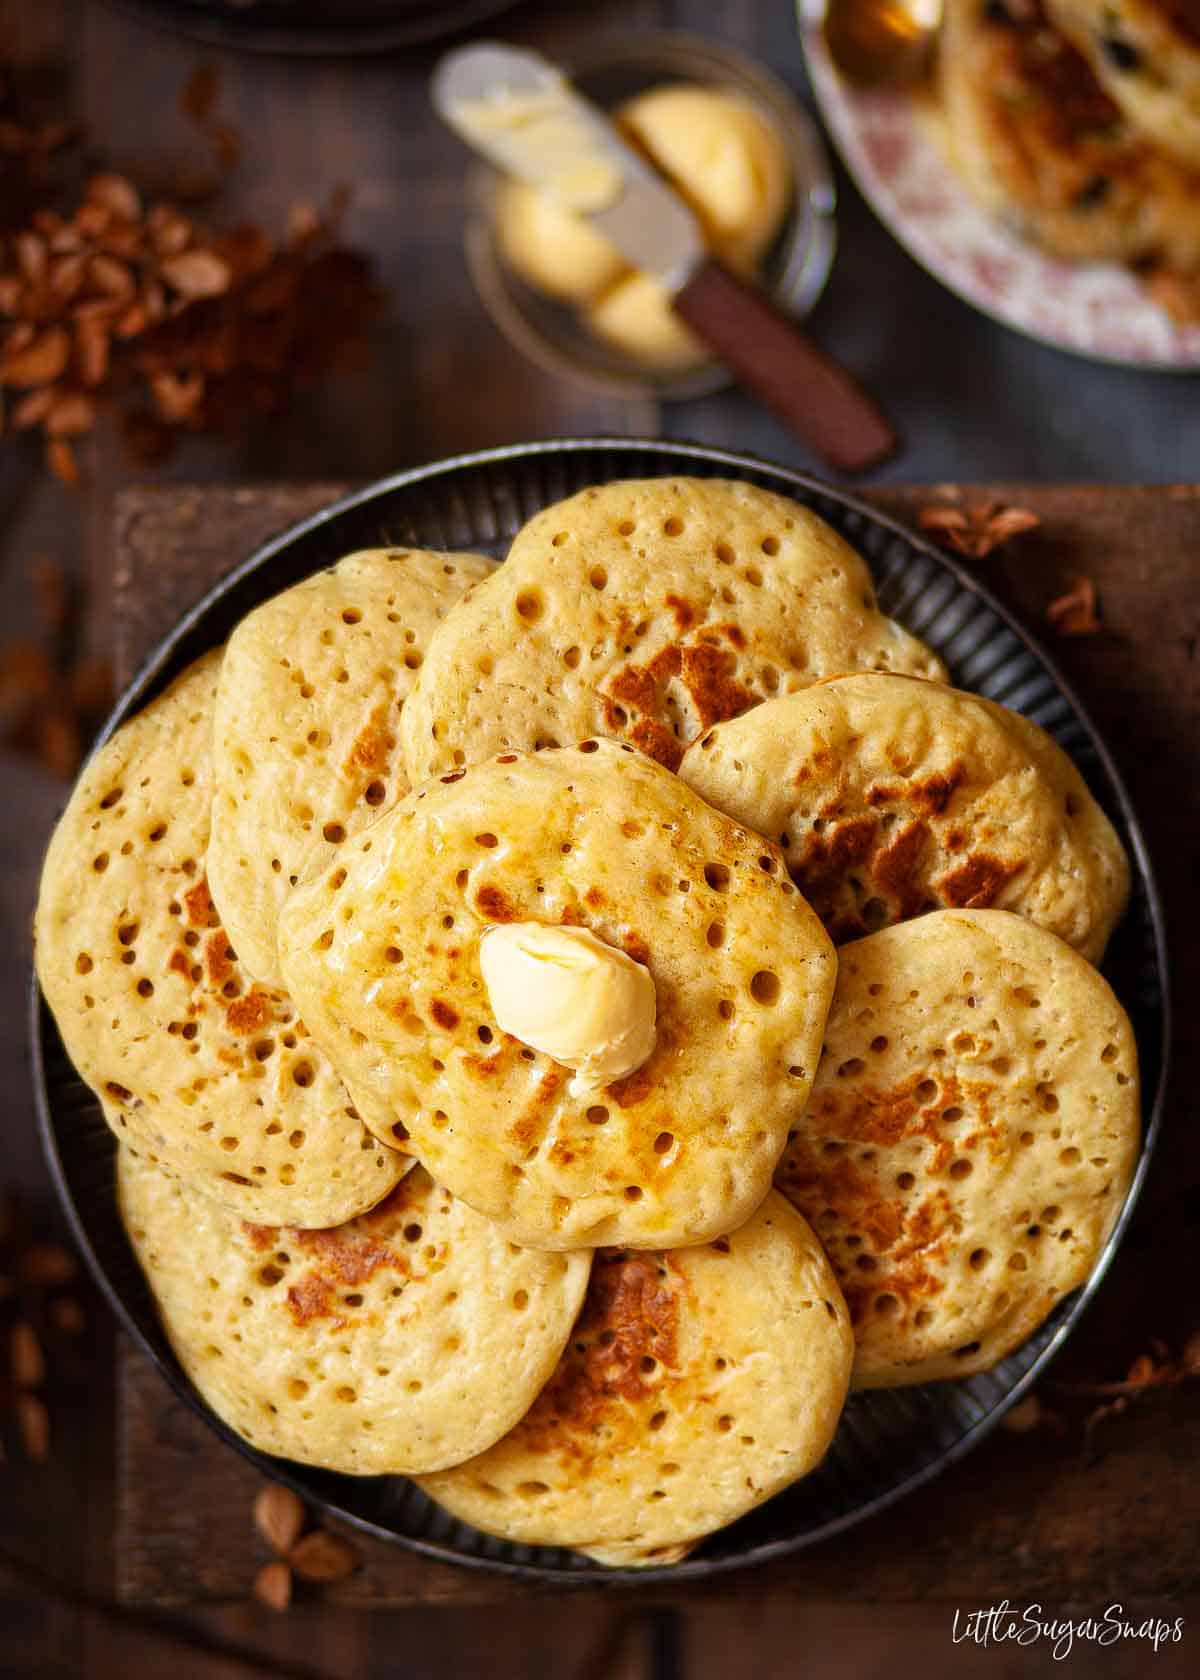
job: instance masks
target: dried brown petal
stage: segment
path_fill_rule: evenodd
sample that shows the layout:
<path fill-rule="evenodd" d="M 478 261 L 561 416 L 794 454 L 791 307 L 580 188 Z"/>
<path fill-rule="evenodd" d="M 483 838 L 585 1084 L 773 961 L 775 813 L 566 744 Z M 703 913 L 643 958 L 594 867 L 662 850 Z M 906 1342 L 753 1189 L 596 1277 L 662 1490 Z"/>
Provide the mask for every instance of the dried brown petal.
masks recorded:
<path fill-rule="evenodd" d="M 66 623 L 70 605 L 70 587 L 63 567 L 46 555 L 35 557 L 31 570 L 33 591 L 42 623 L 52 636 L 58 635 Z"/>
<path fill-rule="evenodd" d="M 237 163 L 241 154 L 241 139 L 236 130 L 225 124 L 218 124 L 210 129 L 209 134 L 220 168 L 227 171 L 232 169 Z"/>
<path fill-rule="evenodd" d="M 921 528 L 933 532 L 949 547 L 972 558 L 981 559 L 1012 538 L 1039 525 L 1041 519 L 1030 510 L 993 503 L 982 503 L 964 509 L 958 506 L 931 505 L 918 511 L 918 522 Z"/>
<path fill-rule="evenodd" d="M 22 430 L 41 423 L 49 413 L 60 395 L 60 387 L 52 384 L 31 391 L 13 407 L 10 418 L 13 429 Z"/>
<path fill-rule="evenodd" d="M 306 1581 L 324 1583 L 343 1579 L 356 1571 L 360 1566 L 360 1557 L 349 1543 L 325 1530 L 318 1529 L 300 1539 L 290 1552 L 289 1561 L 296 1574 Z"/>
<path fill-rule="evenodd" d="M 74 452 L 69 442 L 64 439 L 52 439 L 46 445 L 46 462 L 50 470 L 68 487 L 77 487 L 80 481 L 80 473 Z"/>
<path fill-rule="evenodd" d="M 96 416 L 96 408 L 93 399 L 84 393 L 76 391 L 63 394 L 56 399 L 46 418 L 45 429 L 51 437 L 69 437 L 83 435 L 92 429 Z"/>
<path fill-rule="evenodd" d="M 114 324 L 114 335 L 120 339 L 128 339 L 139 336 L 146 330 L 149 324 L 149 317 L 144 303 L 140 301 L 135 302 L 117 318 Z"/>
<path fill-rule="evenodd" d="M 1046 606 L 1046 617 L 1060 636 L 1082 636 L 1098 634 L 1102 629 L 1095 586 L 1090 578 L 1081 578 L 1074 581 L 1066 592 Z"/>
<path fill-rule="evenodd" d="M 204 396 L 204 380 L 202 374 L 196 373 L 186 376 L 164 372 L 152 374 L 150 381 L 151 389 L 161 417 L 169 423 L 184 423 L 197 415 Z"/>
<path fill-rule="evenodd" d="M 131 223 L 140 220 L 142 213 L 141 198 L 135 186 L 126 177 L 113 173 L 103 173 L 94 176 L 88 181 L 84 194 L 86 202 L 103 205 L 115 215 Z"/>
<path fill-rule="evenodd" d="M 73 1335 L 81 1334 L 86 1326 L 85 1314 L 81 1305 L 74 1297 L 64 1296 L 51 1302 L 49 1312 L 51 1321 L 55 1328 L 66 1334 Z"/>
<path fill-rule="evenodd" d="M 253 1592 L 256 1599 L 267 1607 L 277 1612 L 285 1612 L 291 1603 L 292 1575 L 288 1566 L 284 1561 L 276 1560 L 265 1565 L 258 1571 L 253 1584 Z"/>
<path fill-rule="evenodd" d="M 93 387 L 101 385 L 107 377 L 110 363 L 110 343 L 108 323 L 103 319 L 85 318 L 76 321 L 76 353 L 81 379 L 86 386 Z"/>
<path fill-rule="evenodd" d="M 65 781 L 73 777 L 83 758 L 83 744 L 76 720 L 64 711 L 52 710 L 38 715 L 34 722 L 33 733 L 33 750 L 38 759 L 50 773 Z"/>
<path fill-rule="evenodd" d="M 0 276 L 0 312 L 13 317 L 18 311 L 22 294 L 22 283 L 16 275 L 6 274 Z"/>
<path fill-rule="evenodd" d="M 111 662 L 102 656 L 93 655 L 80 658 L 67 674 L 67 697 L 72 710 L 84 720 L 97 719 L 110 709 L 115 694 Z"/>
<path fill-rule="evenodd" d="M 88 266 L 89 281 L 105 296 L 123 301 L 133 296 L 136 289 L 133 274 L 127 264 L 108 254 L 99 253 L 93 256 Z"/>
<path fill-rule="evenodd" d="M 83 204 L 75 215 L 75 223 L 78 230 L 86 239 L 97 239 L 106 231 L 112 220 L 112 212 L 107 206 L 100 204 Z"/>
<path fill-rule="evenodd" d="M 145 236 L 141 225 L 122 221 L 113 221 L 101 237 L 100 244 L 104 251 L 127 262 L 136 262 L 143 258 L 146 252 Z"/>
<path fill-rule="evenodd" d="M 48 265 L 48 254 L 45 241 L 38 234 L 26 231 L 17 234 L 14 243 L 19 269 L 25 280 L 32 283 L 38 283 L 45 277 Z"/>
<path fill-rule="evenodd" d="M 147 218 L 146 226 L 155 251 L 161 257 L 175 255 L 183 251 L 191 241 L 193 233 L 193 225 L 190 219 L 168 205 L 158 204 L 151 209 Z"/>
<path fill-rule="evenodd" d="M 47 652 L 35 642 L 20 640 L 11 642 L 0 649 L 0 717 L 10 725 L 19 720 L 30 708 L 48 700 L 55 690 L 58 678 Z M 32 1251 L 27 1251 L 22 1260 L 23 1271 Z"/>
<path fill-rule="evenodd" d="M 49 287 L 55 298 L 62 303 L 68 302 L 78 293 L 84 282 L 87 266 L 85 257 L 80 252 L 55 257 L 51 264 L 48 279 Z"/>
<path fill-rule="evenodd" d="M 225 262 L 213 252 L 194 248 L 164 261 L 161 266 L 161 273 L 168 283 L 182 296 L 190 300 L 218 296 L 227 291 L 230 283 L 230 272 Z"/>
<path fill-rule="evenodd" d="M 1018 1433 L 1026 1433 L 1038 1427 L 1043 1418 L 1043 1408 L 1036 1394 L 1029 1394 L 1006 1414 L 1002 1421 L 1002 1427 L 1011 1432 Z"/>
<path fill-rule="evenodd" d="M 17 1388 L 32 1389 L 40 1387 L 45 1379 L 46 1372 L 45 1361 L 40 1341 L 32 1325 L 22 1319 L 13 1324 L 10 1334 L 10 1369 L 13 1383 Z"/>
<path fill-rule="evenodd" d="M 0 382 L 22 388 L 27 388 L 48 383 L 60 377 L 65 370 L 70 356 L 70 337 L 64 329 L 56 326 L 45 330 L 26 347 L 6 356 L 0 367 Z"/>
<path fill-rule="evenodd" d="M 204 124 L 211 115 L 220 92 L 220 72 L 217 66 L 210 64 L 197 65 L 189 75 L 179 94 L 180 109 L 197 124 Z"/>
<path fill-rule="evenodd" d="M 269 1483 L 260 1490 L 254 1502 L 254 1523 L 260 1534 L 273 1549 L 282 1555 L 289 1553 L 301 1535 L 305 1522 L 305 1511 L 302 1502 L 293 1491 L 279 1484 Z"/>
<path fill-rule="evenodd" d="M 48 1460 L 50 1448 L 50 1425 L 49 1414 L 45 1404 L 38 1396 L 27 1392 L 19 1392 L 15 1399 L 15 1408 L 19 1431 L 25 1456 L 31 1463 L 40 1464 Z"/>
<path fill-rule="evenodd" d="M 73 1281 L 78 1273 L 78 1265 L 74 1257 L 66 1248 L 56 1243 L 36 1243 L 29 1246 L 20 1257 L 19 1266 L 20 1274 L 25 1282 L 39 1288 L 51 1288 L 60 1287 Z"/>

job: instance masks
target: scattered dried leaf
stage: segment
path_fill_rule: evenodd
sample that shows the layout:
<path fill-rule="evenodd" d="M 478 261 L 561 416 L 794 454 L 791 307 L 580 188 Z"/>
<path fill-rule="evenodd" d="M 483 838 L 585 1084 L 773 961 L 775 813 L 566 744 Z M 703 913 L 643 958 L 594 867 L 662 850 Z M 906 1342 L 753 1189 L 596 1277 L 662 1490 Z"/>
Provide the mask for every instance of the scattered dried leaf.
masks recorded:
<path fill-rule="evenodd" d="M 302 1533 L 305 1521 L 305 1511 L 302 1502 L 293 1491 L 279 1484 L 269 1483 L 261 1489 L 254 1503 L 254 1520 L 259 1533 L 274 1550 L 284 1556 L 290 1552 Z"/>
<path fill-rule="evenodd" d="M 20 1389 L 35 1389 L 40 1387 L 45 1380 L 46 1368 L 41 1343 L 32 1325 L 25 1320 L 18 1320 L 12 1326 L 10 1333 L 10 1368 L 13 1384 Z"/>
<path fill-rule="evenodd" d="M 931 505 L 918 511 L 919 528 L 934 533 L 943 544 L 970 558 L 982 559 L 1000 546 L 1041 523 L 1039 516 L 1027 509 L 988 502 L 971 506 Z"/>
<path fill-rule="evenodd" d="M 73 1296 L 64 1296 L 51 1301 L 49 1309 L 50 1320 L 54 1327 L 65 1334 L 72 1336 L 82 1334 L 86 1327 L 86 1319 L 83 1307 Z"/>
<path fill-rule="evenodd" d="M 1002 1421 L 1002 1427 L 1011 1432 L 1024 1434 L 1035 1429 L 1043 1422 L 1043 1408 L 1036 1394 L 1029 1394 L 1006 1414 Z"/>
<path fill-rule="evenodd" d="M 15 1409 L 20 1437 L 26 1458 L 35 1465 L 48 1461 L 50 1449 L 50 1422 L 48 1410 L 43 1400 L 37 1395 L 22 1391 L 17 1394 L 15 1401 Z"/>
<path fill-rule="evenodd" d="M 266 1564 L 258 1571 L 253 1584 L 254 1596 L 264 1605 L 277 1612 L 285 1612 L 290 1605 L 292 1589 L 292 1573 L 285 1561 L 275 1560 Z"/>
<path fill-rule="evenodd" d="M 19 1267 L 20 1275 L 25 1282 L 37 1288 L 55 1288 L 73 1282 L 78 1274 L 78 1265 L 73 1255 L 59 1243 L 32 1243 L 20 1256 Z"/>
<path fill-rule="evenodd" d="M 296 1575 L 307 1581 L 318 1583 L 327 1583 L 346 1578 L 360 1567 L 360 1556 L 349 1543 L 323 1529 L 317 1529 L 300 1539 L 290 1551 L 289 1561 Z"/>
<path fill-rule="evenodd" d="M 208 122 L 216 106 L 220 90 L 220 71 L 215 64 L 202 64 L 195 67 L 184 82 L 179 95 L 180 108 L 196 125 L 203 125 Z"/>
<path fill-rule="evenodd" d="M 1046 609 L 1047 619 L 1060 636 L 1087 636 L 1099 633 L 1102 629 L 1096 587 L 1090 578 L 1081 578 L 1073 581 L 1065 593 L 1051 602 Z"/>

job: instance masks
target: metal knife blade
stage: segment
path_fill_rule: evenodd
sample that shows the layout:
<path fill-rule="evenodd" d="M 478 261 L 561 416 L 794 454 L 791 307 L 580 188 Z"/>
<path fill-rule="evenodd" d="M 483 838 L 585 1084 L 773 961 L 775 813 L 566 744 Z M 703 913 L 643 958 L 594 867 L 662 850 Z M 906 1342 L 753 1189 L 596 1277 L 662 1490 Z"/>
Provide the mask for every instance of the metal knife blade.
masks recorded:
<path fill-rule="evenodd" d="M 703 237 L 692 212 L 624 139 L 604 112 L 579 95 L 559 68 L 537 54 L 498 43 L 480 43 L 454 50 L 439 61 L 432 79 L 432 98 L 439 115 L 461 138 L 505 172 L 543 190 L 565 187 L 558 195 L 614 244 L 634 267 L 656 275 L 673 295 L 683 288 L 705 258 Z M 571 176 L 582 189 L 571 203 Z"/>

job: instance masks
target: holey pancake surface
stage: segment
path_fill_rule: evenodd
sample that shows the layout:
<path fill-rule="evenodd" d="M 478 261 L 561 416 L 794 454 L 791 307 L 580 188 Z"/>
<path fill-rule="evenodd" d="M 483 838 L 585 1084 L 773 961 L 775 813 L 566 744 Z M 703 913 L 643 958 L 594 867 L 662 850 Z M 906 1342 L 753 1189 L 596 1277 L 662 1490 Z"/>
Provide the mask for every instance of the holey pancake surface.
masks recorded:
<path fill-rule="evenodd" d="M 436 630 L 401 722 L 405 759 L 413 783 L 505 750 L 569 744 L 594 734 L 624 738 L 674 770 L 685 747 L 702 730 L 767 698 L 840 671 L 880 667 L 936 677 L 945 673 L 933 652 L 877 611 L 870 574 L 860 557 L 819 517 L 787 498 L 736 481 L 664 478 L 626 481 L 590 488 L 535 515 L 516 536 L 505 563 Z"/>
<path fill-rule="evenodd" d="M 372 1211 L 334 1229 L 303 1230 L 253 1225 L 167 1178 L 128 1148 L 120 1151 L 119 1190 L 122 1217 L 180 1363 L 205 1400 L 239 1434 L 263 1451 L 349 1474 L 403 1473 L 452 1465 L 487 1448 L 521 1418 L 556 1365 L 585 1294 L 590 1255 L 552 1255 L 521 1250 L 417 1169 Z"/>
<path fill-rule="evenodd" d="M 844 1403 L 853 1355 L 853 1338 L 841 1292 L 812 1230 L 780 1196 L 772 1194 L 748 1223 L 717 1243 L 663 1253 L 608 1251 L 597 1255 L 583 1313 L 554 1376 L 516 1428 L 484 1454 L 447 1472 L 420 1478 L 423 1489 L 459 1518 L 518 1543 L 568 1546 L 611 1566 L 675 1563 L 702 1539 L 814 1469 L 831 1441 Z"/>
<path fill-rule="evenodd" d="M 835 976 L 834 952 L 819 922 L 787 877 L 779 850 L 711 809 L 661 766 L 612 741 L 589 741 L 576 748 L 501 757 L 424 785 L 343 850 L 335 866 L 291 896 L 280 920 L 280 956 L 305 1021 L 347 1079 L 394 1115 L 399 1131 L 439 1181 L 529 1245 L 667 1247 L 717 1236 L 746 1220 L 765 1194 L 780 1151 L 807 1098 Z M 606 1087 L 572 1095 L 572 1071 L 499 1029 L 480 969 L 480 939 L 489 926 L 529 922 L 584 928 L 648 968 L 656 992 L 656 1042 L 648 1061 Z"/>
<path fill-rule="evenodd" d="M 964 1376 L 993 1366 L 1034 1331 L 1061 1297 L 1086 1281 L 1124 1200 L 1139 1150 L 1137 1051 L 1128 1019 L 1104 979 L 1065 943 L 1008 911 L 945 911 L 882 931 L 841 949 L 837 989 L 812 1099 L 777 1171 L 776 1184 L 814 1224 L 843 1286 L 857 1335 L 856 1387 L 890 1386 Z"/>
<path fill-rule="evenodd" d="M 408 790 L 399 745 L 399 718 L 434 628 L 468 587 L 494 569 L 481 555 L 382 548 L 355 553 L 262 604 L 241 621 L 230 637 L 218 684 L 214 724 L 214 800 L 208 870 L 213 899 L 245 968 L 259 981 L 282 987 L 275 942 L 278 910 L 291 888 L 326 864 L 343 838 L 357 833 Z"/>
<path fill-rule="evenodd" d="M 909 677 L 876 673 L 841 677 L 769 703 L 706 733 L 686 754 L 679 774 L 710 804 L 782 843 L 793 879 L 839 943 L 935 908 L 1001 908 L 1024 914 L 1098 962 L 1128 897 L 1129 866 L 1120 840 L 1065 753 L 1035 723 L 989 700 Z"/>
<path fill-rule="evenodd" d="M 249 1218 L 314 1226 L 334 1224 L 369 1207 L 387 1193 L 411 1164 L 364 1128 L 351 1095 L 302 1025 L 287 994 L 249 982 L 211 902 L 204 869 L 211 811 L 211 724 L 220 653 L 201 658 L 98 750 L 85 768 L 48 847 L 35 921 L 37 972 L 69 1056 L 100 1099 L 116 1134 L 142 1140 L 171 1169 Z"/>

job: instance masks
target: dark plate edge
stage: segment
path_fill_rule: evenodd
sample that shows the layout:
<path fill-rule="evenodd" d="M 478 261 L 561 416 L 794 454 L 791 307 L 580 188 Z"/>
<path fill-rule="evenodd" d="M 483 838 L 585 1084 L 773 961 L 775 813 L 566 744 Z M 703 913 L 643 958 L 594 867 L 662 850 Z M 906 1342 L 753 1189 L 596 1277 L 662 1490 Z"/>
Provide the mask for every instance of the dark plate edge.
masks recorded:
<path fill-rule="evenodd" d="M 42 1032 L 44 1006 L 35 973 L 30 978 L 31 1065 L 38 1129 L 56 1193 L 83 1258 L 121 1326 L 189 1408 L 258 1470 L 290 1487 L 308 1503 L 316 1503 L 359 1532 L 441 1562 L 562 1588 L 648 1585 L 705 1578 L 765 1563 L 826 1540 L 887 1508 L 966 1456 L 1037 1382 L 1097 1293 L 1141 1193 L 1163 1120 L 1172 1044 L 1171 979 L 1164 909 L 1146 842 L 1123 780 L 1088 711 L 1040 643 L 990 591 L 955 560 L 903 524 L 841 488 L 757 457 L 697 443 L 612 436 L 592 436 L 503 446 L 461 454 L 398 473 L 344 496 L 265 542 L 202 596 L 137 670 L 97 737 L 94 752 L 149 694 L 187 636 L 232 587 L 299 538 L 390 492 L 466 469 L 555 454 L 597 451 L 680 458 L 783 480 L 804 491 L 834 499 L 902 539 L 952 575 L 961 588 L 982 600 L 1024 645 L 1037 656 L 1085 726 L 1119 804 L 1146 897 L 1153 934 L 1163 1017 L 1158 1081 L 1143 1133 L 1139 1159 L 1124 1203 L 1087 1282 L 1077 1291 L 1063 1320 L 1028 1370 L 951 1448 L 883 1494 L 801 1536 L 765 1542 L 740 1556 L 705 1558 L 649 1569 L 610 1569 L 584 1564 L 577 1573 L 465 1554 L 448 1545 L 398 1534 L 319 1497 L 287 1461 L 263 1455 L 243 1441 L 202 1402 L 178 1365 L 163 1358 L 141 1331 L 96 1257 L 71 1193 L 57 1144 L 47 1098 Z"/>

